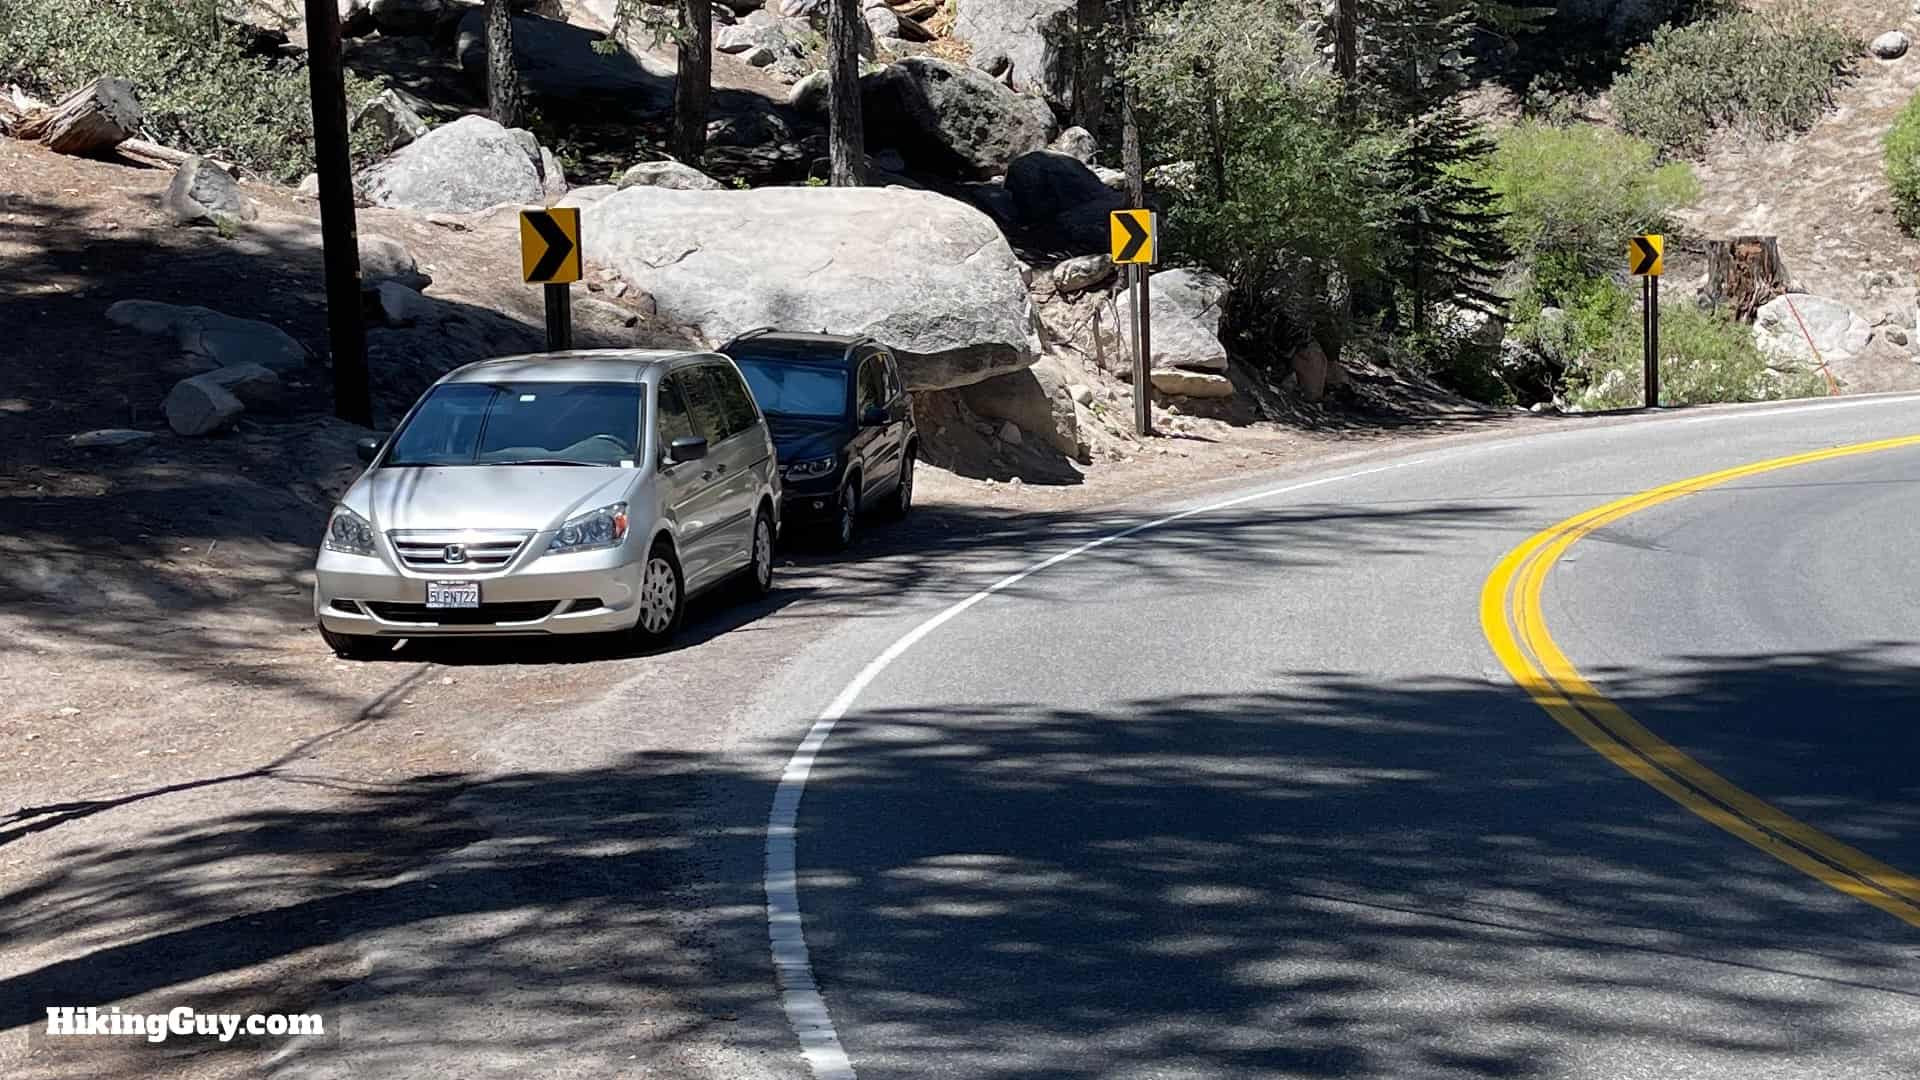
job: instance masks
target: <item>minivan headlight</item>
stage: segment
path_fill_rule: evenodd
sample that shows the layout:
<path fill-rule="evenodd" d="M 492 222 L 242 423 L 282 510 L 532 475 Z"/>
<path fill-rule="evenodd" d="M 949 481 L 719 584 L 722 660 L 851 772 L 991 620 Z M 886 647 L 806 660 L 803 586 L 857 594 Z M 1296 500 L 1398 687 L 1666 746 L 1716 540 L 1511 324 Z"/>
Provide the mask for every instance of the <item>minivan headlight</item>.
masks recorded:
<path fill-rule="evenodd" d="M 628 526 L 628 503 L 620 502 L 589 511 L 568 519 L 558 531 L 548 546 L 548 553 L 584 551 L 616 546 L 626 537 Z"/>
<path fill-rule="evenodd" d="M 837 458 L 832 456 L 793 463 L 781 466 L 782 475 L 792 479 L 806 479 L 830 475 L 834 470 Z"/>
<path fill-rule="evenodd" d="M 344 506 L 337 506 L 330 517 L 323 546 L 328 550 L 352 554 L 370 556 L 374 554 L 374 536 L 370 524 L 364 517 Z"/>

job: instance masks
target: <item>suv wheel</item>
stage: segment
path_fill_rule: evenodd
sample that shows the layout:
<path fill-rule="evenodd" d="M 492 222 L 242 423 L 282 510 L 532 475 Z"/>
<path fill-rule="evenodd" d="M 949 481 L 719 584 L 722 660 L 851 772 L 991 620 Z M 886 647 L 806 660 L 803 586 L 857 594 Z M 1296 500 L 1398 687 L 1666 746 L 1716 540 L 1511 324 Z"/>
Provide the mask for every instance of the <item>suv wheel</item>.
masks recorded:
<path fill-rule="evenodd" d="M 340 634 L 320 626 L 319 631 L 323 640 L 340 659 L 364 660 L 372 658 L 391 649 L 391 642 L 371 636 Z"/>
<path fill-rule="evenodd" d="M 850 546 L 856 533 L 860 506 L 857 477 L 850 475 L 843 486 L 838 499 L 838 513 L 836 519 L 829 527 L 826 538 L 831 549 L 836 551 L 843 550 Z"/>
<path fill-rule="evenodd" d="M 643 646 L 661 645 L 671 637 L 681 622 L 684 606 L 684 584 L 681 569 L 671 547 L 657 541 L 651 549 L 643 568 L 637 616 L 632 636 Z"/>
<path fill-rule="evenodd" d="M 893 498 L 888 502 L 886 510 L 888 517 L 898 520 L 906 517 L 911 509 L 916 459 L 916 450 L 911 446 L 904 452 L 899 480 Z"/>

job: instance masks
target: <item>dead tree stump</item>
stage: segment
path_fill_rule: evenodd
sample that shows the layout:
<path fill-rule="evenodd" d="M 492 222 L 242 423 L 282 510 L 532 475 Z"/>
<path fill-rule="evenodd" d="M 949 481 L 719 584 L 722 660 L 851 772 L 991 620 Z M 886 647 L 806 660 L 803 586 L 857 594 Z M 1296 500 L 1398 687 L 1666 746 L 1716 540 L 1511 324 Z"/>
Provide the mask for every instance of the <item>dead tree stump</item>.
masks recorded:
<path fill-rule="evenodd" d="M 53 106 L 36 111 L 19 122 L 13 131 L 16 137 L 40 142 L 56 152 L 72 155 L 91 155 L 109 150 L 136 134 L 144 121 L 144 111 L 129 80 L 111 77 L 102 77 L 69 95 Z"/>
<path fill-rule="evenodd" d="M 1707 241 L 1707 290 L 1709 301 L 1716 306 L 1729 304 L 1735 316 L 1742 321 L 1752 321 L 1759 307 L 1790 290 L 1790 278 L 1779 254 L 1776 236 L 1749 236 Z"/>

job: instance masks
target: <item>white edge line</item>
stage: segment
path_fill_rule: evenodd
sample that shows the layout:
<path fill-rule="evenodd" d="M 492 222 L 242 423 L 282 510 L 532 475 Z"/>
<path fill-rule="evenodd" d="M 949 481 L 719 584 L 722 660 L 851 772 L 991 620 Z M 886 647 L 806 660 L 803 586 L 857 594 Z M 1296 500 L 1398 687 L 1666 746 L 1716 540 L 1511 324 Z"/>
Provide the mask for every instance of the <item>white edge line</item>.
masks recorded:
<path fill-rule="evenodd" d="M 767 821 L 764 878 L 771 954 L 785 1014 L 816 1080 L 856 1080 L 856 1075 L 816 983 L 805 938 L 796 876 L 796 832 L 798 811 L 812 767 L 837 722 L 850 711 L 855 701 L 892 663 L 935 630 L 987 598 L 1049 568 L 1106 545 L 1191 517 L 1315 487 L 1416 465 L 1428 460 L 1423 457 L 1258 491 L 1170 514 L 1075 546 L 1000 579 L 919 623 L 864 666 L 815 720 L 782 771 Z"/>

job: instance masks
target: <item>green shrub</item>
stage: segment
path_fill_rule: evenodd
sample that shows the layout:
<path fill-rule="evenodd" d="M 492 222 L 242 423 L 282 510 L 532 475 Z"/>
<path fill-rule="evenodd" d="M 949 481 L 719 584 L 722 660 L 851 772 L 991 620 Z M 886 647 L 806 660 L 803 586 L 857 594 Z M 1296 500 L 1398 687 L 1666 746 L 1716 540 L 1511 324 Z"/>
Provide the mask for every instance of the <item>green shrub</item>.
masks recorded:
<path fill-rule="evenodd" d="M 1663 26 L 1649 43 L 1634 50 L 1613 88 L 1613 105 L 1621 127 L 1672 153 L 1698 153 L 1716 129 L 1736 129 L 1774 138 L 1807 128 L 1832 102 L 1832 88 L 1860 52 L 1860 42 L 1843 30 L 1814 18 L 1806 9 L 1795 7 L 1778 13 L 1732 12 L 1683 27 Z"/>
<path fill-rule="evenodd" d="M 1688 300 L 1660 306 L 1661 404 L 1678 405 L 1774 400 L 1818 395 L 1825 388 L 1822 379 L 1810 373 L 1782 374 L 1770 371 L 1749 327 L 1718 311 L 1703 310 Z M 1605 306 L 1612 321 L 1603 341 L 1591 343 L 1594 351 L 1574 369 L 1568 390 L 1572 408 L 1585 411 L 1637 407 L 1644 403 L 1643 372 L 1644 345 L 1638 317 L 1622 288 L 1609 284 L 1619 301 Z M 1568 323 L 1578 319 L 1570 312 Z"/>
<path fill-rule="evenodd" d="M 1920 228 L 1920 95 L 1916 95 L 1901 111 L 1883 141 L 1884 164 L 1896 216 L 1902 225 L 1911 230 Z"/>
<path fill-rule="evenodd" d="M 102 75 L 131 79 L 146 111 L 146 128 L 157 141 L 188 151 L 226 158 L 280 182 L 294 181 L 312 168 L 312 131 L 307 70 L 301 61 L 248 55 L 242 35 L 216 18 L 216 0 L 0 0 L 0 83 L 17 82 L 38 95 L 52 100 Z M 378 88 L 348 75 L 348 111 L 364 102 Z"/>
<path fill-rule="evenodd" d="M 1537 122 L 1524 122 L 1502 135 L 1493 153 L 1473 171 L 1476 178 L 1496 195 L 1496 208 L 1506 215 L 1504 230 L 1508 245 L 1532 274 L 1544 301 L 1557 304 L 1591 279 L 1619 270 L 1630 235 L 1661 231 L 1671 210 L 1698 197 L 1700 187 L 1685 163 L 1657 164 L 1653 146 L 1637 138 L 1596 126 L 1557 127 Z"/>

